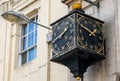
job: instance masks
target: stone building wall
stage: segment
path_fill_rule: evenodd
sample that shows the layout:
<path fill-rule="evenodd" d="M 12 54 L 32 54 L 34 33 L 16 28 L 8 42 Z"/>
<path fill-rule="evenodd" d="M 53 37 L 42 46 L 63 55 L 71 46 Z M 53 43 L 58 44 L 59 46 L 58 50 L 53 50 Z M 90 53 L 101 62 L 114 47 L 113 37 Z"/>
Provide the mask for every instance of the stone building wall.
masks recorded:
<path fill-rule="evenodd" d="M 46 35 L 52 31 L 42 28 L 43 27 L 38 27 L 38 45 L 37 58 L 30 62 L 22 66 L 18 66 L 18 53 L 20 28 L 20 24 L 13 24 L 5 20 L 1 17 L 0 18 L 0 31 L 1 29 L 0 36 L 0 81 L 77 81 L 72 76 L 68 68 L 62 65 L 51 62 L 50 62 L 48 57 L 51 57 L 51 48 L 47 42 L 46 41 Z M 83 8 L 86 13 L 92 16 L 100 19 L 104 21 L 105 22 L 104 27 L 105 47 L 105 51 L 106 59 L 89 67 L 86 72 L 84 76 L 84 81 L 119 81 L 120 69 L 120 42 L 119 44 L 120 38 L 120 10 L 120 1 L 118 0 L 100 0 L 100 8 L 98 8 L 83 1 Z M 10 2 L 7 9 L 10 10 L 14 10 L 22 13 L 27 16 L 31 15 L 28 13 L 33 12 L 38 12 L 39 23 L 49 27 L 49 24 L 55 21 L 68 13 L 71 9 L 71 4 L 69 7 L 61 2 L 61 0 L 22 0 L 18 2 L 20 3 L 10 4 Z M 0 0 L 0 4 L 2 4 L 4 0 Z M 76 2 L 79 0 L 75 0 Z M 1 10 L 1 5 L 0 8 Z"/>

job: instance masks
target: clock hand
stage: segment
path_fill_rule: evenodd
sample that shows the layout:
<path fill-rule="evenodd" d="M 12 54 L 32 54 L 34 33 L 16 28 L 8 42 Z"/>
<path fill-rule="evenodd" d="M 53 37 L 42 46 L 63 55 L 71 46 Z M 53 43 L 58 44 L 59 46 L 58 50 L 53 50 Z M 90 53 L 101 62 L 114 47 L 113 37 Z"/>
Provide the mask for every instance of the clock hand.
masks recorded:
<path fill-rule="evenodd" d="M 97 29 L 94 29 L 93 32 L 91 32 L 91 34 L 89 34 L 89 36 L 92 36 L 92 35 L 95 36 L 95 33 L 97 32 Z M 94 35 L 93 34 L 94 34 Z"/>
<path fill-rule="evenodd" d="M 62 38 L 62 37 L 68 29 L 68 25 L 60 35 L 60 38 Z"/>
<path fill-rule="evenodd" d="M 62 37 L 67 30 L 68 30 L 68 26 L 67 26 L 60 35 L 59 35 L 51 42 L 55 42 L 57 39 L 62 38 Z"/>
<path fill-rule="evenodd" d="M 59 35 L 51 42 L 54 42 L 61 37 L 59 36 L 61 35 Z"/>
<path fill-rule="evenodd" d="M 81 24 L 82 29 L 83 28 L 91 34 L 88 35 L 93 36 L 91 35 L 95 36 L 95 34 L 90 30 L 88 28 Z"/>

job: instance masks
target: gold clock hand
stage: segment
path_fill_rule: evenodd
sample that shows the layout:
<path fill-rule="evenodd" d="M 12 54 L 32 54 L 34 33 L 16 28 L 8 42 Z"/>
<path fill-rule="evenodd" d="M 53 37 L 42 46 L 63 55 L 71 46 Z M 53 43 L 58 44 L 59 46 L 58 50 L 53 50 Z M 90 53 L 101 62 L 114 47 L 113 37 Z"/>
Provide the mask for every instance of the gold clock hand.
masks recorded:
<path fill-rule="evenodd" d="M 93 36 L 91 35 L 95 36 L 95 34 L 90 30 L 88 28 L 81 24 L 82 29 L 83 28 L 91 34 L 88 35 Z"/>
<path fill-rule="evenodd" d="M 95 35 L 95 34 L 97 31 L 97 29 L 94 29 L 93 32 L 90 32 L 92 33 L 88 35 L 91 36 L 93 35 L 94 37 Z"/>

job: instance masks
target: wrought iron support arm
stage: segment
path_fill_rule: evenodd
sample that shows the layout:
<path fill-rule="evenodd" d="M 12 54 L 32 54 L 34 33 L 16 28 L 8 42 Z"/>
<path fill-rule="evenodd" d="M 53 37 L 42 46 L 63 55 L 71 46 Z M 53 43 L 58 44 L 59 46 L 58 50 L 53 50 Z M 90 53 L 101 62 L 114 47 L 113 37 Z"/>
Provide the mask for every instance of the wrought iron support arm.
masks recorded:
<path fill-rule="evenodd" d="M 100 6 L 99 4 L 100 0 L 97 0 L 93 2 L 94 1 L 88 0 L 82 0 L 85 1 L 91 4 L 92 5 L 96 6 L 98 9 Z M 62 3 L 68 4 L 74 1 L 75 0 L 61 0 Z"/>

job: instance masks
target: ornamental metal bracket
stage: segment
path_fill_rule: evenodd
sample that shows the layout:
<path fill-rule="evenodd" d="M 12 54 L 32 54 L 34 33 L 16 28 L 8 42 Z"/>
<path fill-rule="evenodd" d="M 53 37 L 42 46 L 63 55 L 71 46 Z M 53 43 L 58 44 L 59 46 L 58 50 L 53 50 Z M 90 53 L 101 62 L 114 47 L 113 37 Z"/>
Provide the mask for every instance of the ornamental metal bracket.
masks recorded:
<path fill-rule="evenodd" d="M 98 9 L 100 7 L 99 0 L 97 0 L 94 2 L 90 0 L 83 0 L 91 4 L 92 5 L 96 6 Z"/>
<path fill-rule="evenodd" d="M 94 2 L 90 0 L 85 0 L 83 1 L 87 2 L 92 5 L 96 6 L 98 9 L 100 6 L 99 2 L 101 1 L 98 0 L 94 1 Z M 68 5 L 76 0 L 61 0 L 61 2 L 67 5 Z"/>

